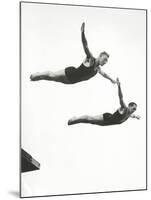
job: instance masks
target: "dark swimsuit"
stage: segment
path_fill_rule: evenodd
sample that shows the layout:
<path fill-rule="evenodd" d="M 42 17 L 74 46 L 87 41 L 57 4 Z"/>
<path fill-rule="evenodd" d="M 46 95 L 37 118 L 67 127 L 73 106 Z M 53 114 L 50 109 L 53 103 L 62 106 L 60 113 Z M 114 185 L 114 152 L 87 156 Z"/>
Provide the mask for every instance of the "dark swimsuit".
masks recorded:
<path fill-rule="evenodd" d="M 124 114 L 120 114 L 118 110 L 112 114 L 110 113 L 104 113 L 103 115 L 104 121 L 104 125 L 111 125 L 120 124 L 126 121 L 129 117 L 130 116 L 126 117 L 125 116 L 125 112 Z"/>
<path fill-rule="evenodd" d="M 86 67 L 83 63 L 79 66 L 81 67 L 76 68 L 74 67 L 68 67 L 65 69 L 65 73 L 68 79 L 71 83 L 76 83 L 82 81 L 87 80 L 96 75 L 97 74 L 97 70 L 95 68 L 95 58 L 93 61 L 93 65 L 89 67 Z"/>

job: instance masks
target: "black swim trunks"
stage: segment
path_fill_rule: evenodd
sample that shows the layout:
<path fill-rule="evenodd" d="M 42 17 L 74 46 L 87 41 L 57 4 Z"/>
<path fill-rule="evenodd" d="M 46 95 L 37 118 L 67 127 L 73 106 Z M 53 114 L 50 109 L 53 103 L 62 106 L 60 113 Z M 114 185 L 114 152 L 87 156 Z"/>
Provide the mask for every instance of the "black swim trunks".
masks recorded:
<path fill-rule="evenodd" d="M 80 67 L 77 68 L 73 67 L 68 67 L 65 69 L 65 73 L 68 79 L 71 83 L 76 83 L 82 81 L 87 80 L 96 75 L 97 71 L 97 69 L 96 71 L 94 65 L 90 67 L 87 67 L 83 65 L 83 62 L 80 66 Z"/>
<path fill-rule="evenodd" d="M 120 124 L 127 120 L 128 118 L 129 117 L 125 117 L 125 112 L 124 114 L 120 114 L 118 110 L 112 114 L 110 113 L 104 113 L 103 116 L 104 121 L 104 125 L 109 125 Z"/>
<path fill-rule="evenodd" d="M 66 69 L 65 67 L 65 72 L 66 76 L 71 83 L 76 83 L 77 81 L 76 68 L 74 67 L 67 67 Z"/>
<path fill-rule="evenodd" d="M 110 125 L 110 122 L 112 118 L 112 114 L 110 113 L 104 113 L 103 116 L 104 121 L 104 125 Z"/>

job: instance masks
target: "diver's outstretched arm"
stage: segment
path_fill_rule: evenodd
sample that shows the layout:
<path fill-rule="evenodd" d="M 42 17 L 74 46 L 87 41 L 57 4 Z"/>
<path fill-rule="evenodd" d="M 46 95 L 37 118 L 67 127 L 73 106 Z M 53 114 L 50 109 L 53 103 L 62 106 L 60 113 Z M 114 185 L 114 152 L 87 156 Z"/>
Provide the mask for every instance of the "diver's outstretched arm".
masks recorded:
<path fill-rule="evenodd" d="M 123 96 L 121 88 L 121 85 L 118 78 L 117 77 L 116 83 L 117 81 L 118 88 L 118 92 L 120 104 L 122 108 L 126 108 L 127 107 L 125 103 L 124 104 Z"/>
<path fill-rule="evenodd" d="M 140 117 L 141 116 L 137 115 L 131 114 L 130 117 L 133 118 L 138 119 L 139 121 Z"/>
<path fill-rule="evenodd" d="M 102 71 L 100 67 L 98 69 L 98 73 L 100 74 L 105 78 L 109 80 L 114 84 L 117 82 L 109 76 L 109 75 Z"/>
<path fill-rule="evenodd" d="M 93 57 L 93 56 L 88 47 L 88 45 L 85 35 L 85 23 L 82 23 L 81 30 L 81 35 L 83 47 L 86 54 L 88 58 Z"/>

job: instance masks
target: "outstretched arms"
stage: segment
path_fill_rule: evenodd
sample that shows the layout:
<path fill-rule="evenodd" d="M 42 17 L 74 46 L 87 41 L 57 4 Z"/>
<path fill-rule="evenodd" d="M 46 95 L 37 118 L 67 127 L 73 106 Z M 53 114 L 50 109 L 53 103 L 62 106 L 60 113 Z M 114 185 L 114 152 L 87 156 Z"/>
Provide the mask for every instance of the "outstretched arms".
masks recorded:
<path fill-rule="evenodd" d="M 86 54 L 88 58 L 93 57 L 90 51 L 89 50 L 87 41 L 85 35 L 85 23 L 82 23 L 81 30 L 81 35 L 83 47 Z"/>
<path fill-rule="evenodd" d="M 123 96 L 121 88 L 121 85 L 118 78 L 117 77 L 116 83 L 117 81 L 118 88 L 118 92 L 120 104 L 122 108 L 126 108 L 126 105 L 123 100 Z"/>
<path fill-rule="evenodd" d="M 131 114 L 130 117 L 133 118 L 138 119 L 139 121 L 140 117 L 141 116 L 137 115 Z"/>
<path fill-rule="evenodd" d="M 112 79 L 109 75 L 102 71 L 100 67 L 98 67 L 98 73 L 100 74 L 105 78 L 109 80 L 114 84 L 116 83 L 116 81 Z"/>

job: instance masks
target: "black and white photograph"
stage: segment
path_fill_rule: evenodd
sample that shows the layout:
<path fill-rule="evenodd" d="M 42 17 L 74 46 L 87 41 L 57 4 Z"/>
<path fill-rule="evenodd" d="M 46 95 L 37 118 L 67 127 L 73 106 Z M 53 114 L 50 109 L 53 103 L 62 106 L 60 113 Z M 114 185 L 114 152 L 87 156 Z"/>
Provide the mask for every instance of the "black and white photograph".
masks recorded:
<path fill-rule="evenodd" d="M 147 37 L 147 13 L 145 9 L 109 7 L 47 3 L 20 2 L 20 65 L 21 110 L 20 157 L 21 157 L 20 178 L 21 197 L 33 197 L 84 194 L 91 194 L 128 191 L 146 190 L 147 186 L 147 157 L 146 153 L 147 121 L 147 49 L 146 45 Z"/>

